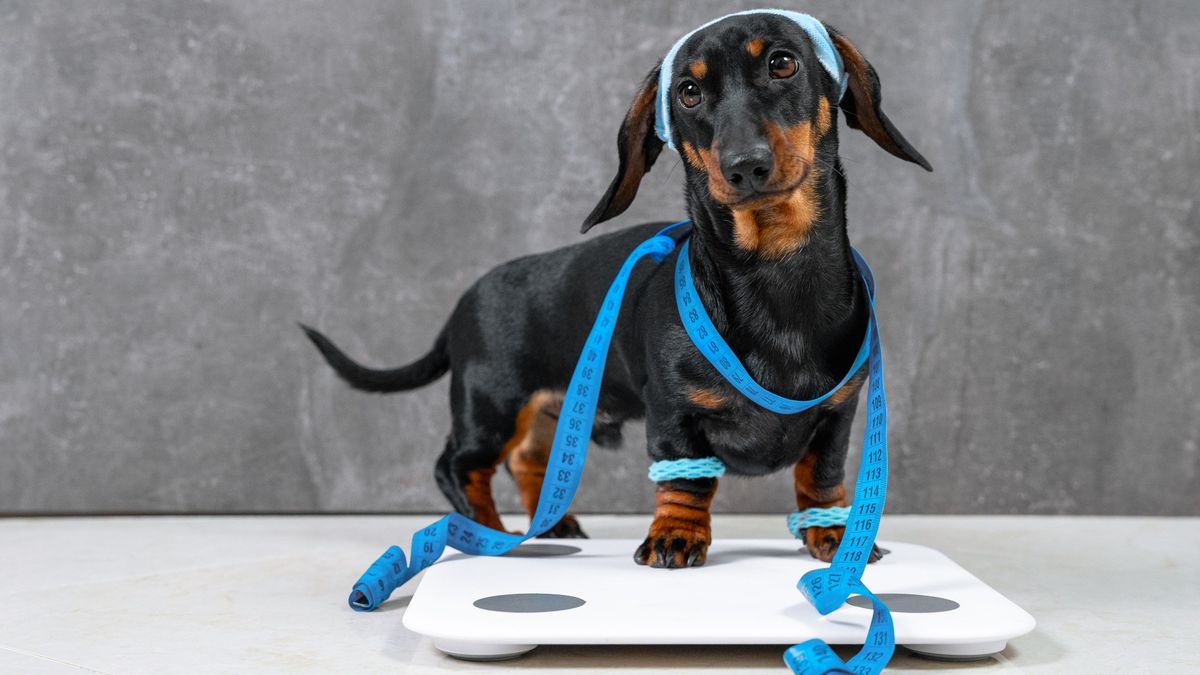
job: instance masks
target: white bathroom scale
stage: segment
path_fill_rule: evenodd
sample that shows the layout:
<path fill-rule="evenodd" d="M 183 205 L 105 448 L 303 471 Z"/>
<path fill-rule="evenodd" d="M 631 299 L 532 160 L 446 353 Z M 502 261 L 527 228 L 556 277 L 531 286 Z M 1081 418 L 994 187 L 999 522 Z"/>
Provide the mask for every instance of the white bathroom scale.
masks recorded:
<path fill-rule="evenodd" d="M 542 644 L 596 645 L 621 644 L 790 645 L 817 637 L 831 644 L 862 644 L 872 615 L 869 600 L 853 595 L 844 607 L 821 617 L 795 587 L 804 572 L 827 566 L 800 549 L 796 540 L 718 540 L 712 544 L 703 567 L 667 570 L 636 565 L 631 558 L 640 540 L 583 540 L 531 541 L 500 557 L 450 555 L 426 571 L 402 620 L 407 629 L 429 637 L 437 649 L 460 658 L 486 660 L 516 657 Z M 926 656 L 965 660 L 983 658 L 1002 650 L 1010 639 L 1030 632 L 1036 624 L 1032 616 L 938 551 L 918 545 L 880 541 L 888 555 L 867 568 L 862 582 L 887 603 L 893 615 L 897 643 Z"/>

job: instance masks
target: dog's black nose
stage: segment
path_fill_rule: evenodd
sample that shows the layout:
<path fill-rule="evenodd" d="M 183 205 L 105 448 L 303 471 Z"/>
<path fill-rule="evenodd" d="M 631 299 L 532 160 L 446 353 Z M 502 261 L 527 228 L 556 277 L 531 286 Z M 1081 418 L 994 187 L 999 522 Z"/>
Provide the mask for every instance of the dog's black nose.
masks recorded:
<path fill-rule="evenodd" d="M 741 192 L 747 193 L 763 190 L 770 178 L 773 166 L 773 158 L 770 148 L 764 144 L 759 144 L 745 150 L 731 153 L 721 153 L 721 170 L 728 183 Z"/>

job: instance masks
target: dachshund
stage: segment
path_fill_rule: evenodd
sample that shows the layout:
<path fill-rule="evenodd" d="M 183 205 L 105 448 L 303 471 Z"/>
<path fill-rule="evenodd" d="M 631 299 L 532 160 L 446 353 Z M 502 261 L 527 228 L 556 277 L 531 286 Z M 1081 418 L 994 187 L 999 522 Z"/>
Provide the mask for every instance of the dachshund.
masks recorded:
<path fill-rule="evenodd" d="M 932 170 L 881 110 L 880 82 L 874 68 L 851 41 L 832 27 L 824 26 L 844 65 L 845 86 L 821 66 L 813 39 L 793 21 L 769 13 L 726 17 L 690 35 L 672 61 L 664 112 L 670 116 L 672 144 L 683 157 L 692 269 L 698 294 L 716 327 L 761 387 L 790 398 L 814 399 L 838 384 L 854 361 L 868 323 L 868 300 L 851 255 L 845 216 L 846 175 L 838 154 L 837 114 L 892 155 Z M 369 392 L 398 392 L 424 386 L 450 371 L 451 429 L 435 469 L 436 482 L 455 510 L 491 528 L 504 529 L 492 498 L 491 481 L 500 463 L 506 466 L 530 515 L 537 503 L 564 390 L 608 286 L 629 253 L 667 223 L 651 223 L 606 234 L 572 246 L 507 262 L 482 275 L 462 296 L 427 354 L 403 367 L 377 371 L 354 362 L 318 331 L 302 326 L 332 368 L 351 386 Z M 865 367 L 817 408 L 787 416 L 760 408 L 729 385 L 693 346 L 678 318 L 672 280 L 677 248 L 660 265 L 639 264 L 632 275 L 604 374 L 593 443 L 616 446 L 625 420 L 644 418 L 650 461 L 717 456 L 733 475 L 758 476 L 792 468 L 798 508 L 845 506 L 844 465 Z M 718 482 L 715 478 L 665 480 L 657 484 L 653 522 L 634 556 L 636 563 L 664 569 L 703 565 L 711 539 L 710 510 Z M 605 194 L 583 223 L 582 232 L 625 211 L 665 144 L 654 132 L 661 64 L 646 77 L 618 131 L 618 170 Z M 801 535 L 811 556 L 827 562 L 834 558 L 844 527 L 808 527 Z M 576 518 L 568 514 L 543 537 L 585 537 Z"/>

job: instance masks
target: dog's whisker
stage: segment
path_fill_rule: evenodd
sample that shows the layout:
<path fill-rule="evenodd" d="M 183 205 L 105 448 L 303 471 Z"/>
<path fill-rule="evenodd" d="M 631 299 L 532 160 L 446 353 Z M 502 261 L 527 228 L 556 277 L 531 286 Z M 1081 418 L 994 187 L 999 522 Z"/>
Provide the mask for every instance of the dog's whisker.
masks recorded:
<path fill-rule="evenodd" d="M 822 168 L 831 172 L 837 173 L 839 175 L 848 182 L 850 181 L 842 169 L 838 168 L 836 164 L 832 164 L 818 158 L 814 158 L 814 162 Z"/>
<path fill-rule="evenodd" d="M 848 178 L 843 169 L 839 167 L 838 163 L 832 163 L 826 160 L 819 158 L 814 158 L 815 161 L 819 163 L 825 168 L 831 171 L 834 171 L 843 176 L 843 178 Z M 838 159 L 844 166 L 846 157 L 838 154 Z M 854 159 L 854 163 L 858 161 L 858 159 Z"/>
<path fill-rule="evenodd" d="M 678 168 L 681 163 L 681 161 L 677 158 L 676 162 L 672 166 L 668 172 L 665 179 L 664 178 L 664 183 L 668 182 L 673 174 L 676 168 Z"/>

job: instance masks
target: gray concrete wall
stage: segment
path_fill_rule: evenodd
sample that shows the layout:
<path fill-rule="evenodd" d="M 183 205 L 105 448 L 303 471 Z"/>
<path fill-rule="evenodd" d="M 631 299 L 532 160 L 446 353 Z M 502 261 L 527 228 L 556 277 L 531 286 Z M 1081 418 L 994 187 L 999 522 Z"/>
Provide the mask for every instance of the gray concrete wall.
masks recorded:
<path fill-rule="evenodd" d="M 354 393 L 336 381 L 293 325 L 299 319 L 322 327 L 356 356 L 378 365 L 402 363 L 425 350 L 458 294 L 481 272 L 508 258 L 577 241 L 576 229 L 614 171 L 614 134 L 635 85 L 679 34 L 741 2 L 296 2 L 277 0 L 198 2 L 27 2 L 0 3 L 0 512 L 442 510 L 430 473 L 447 427 L 445 382 L 406 396 L 377 397 Z M 1200 352 L 1200 210 L 1196 195 L 1200 165 L 1200 10 L 1194 2 L 946 2 L 810 2 L 803 7 L 840 27 L 879 68 L 890 115 L 938 170 L 931 175 L 889 157 L 856 133 L 844 132 L 852 236 L 880 277 L 893 423 L 891 511 L 951 513 L 1200 513 Z M 624 452 L 595 452 L 579 500 L 579 510 L 646 511 L 652 502 L 640 430 L 631 428 Z M 681 215 L 680 168 L 671 154 L 649 175 L 635 208 L 605 229 Z M 723 482 L 719 510 L 784 511 L 792 505 L 787 476 Z M 515 507 L 511 487 L 500 479 L 503 505 Z"/>

